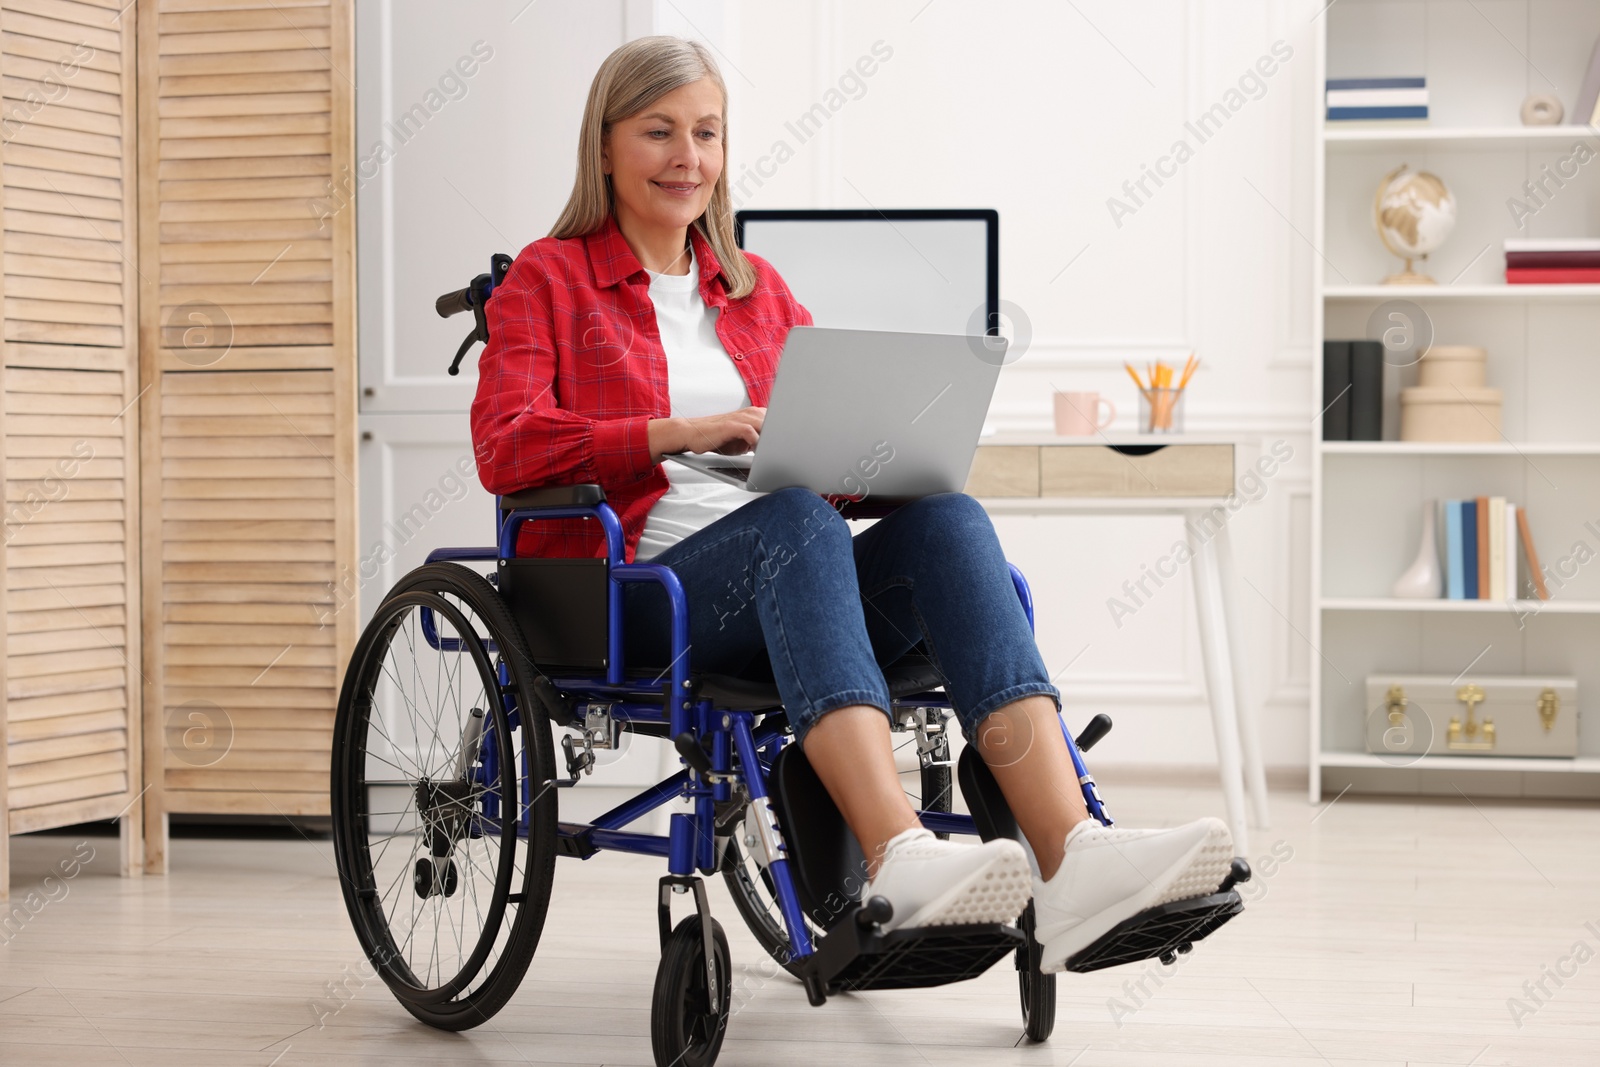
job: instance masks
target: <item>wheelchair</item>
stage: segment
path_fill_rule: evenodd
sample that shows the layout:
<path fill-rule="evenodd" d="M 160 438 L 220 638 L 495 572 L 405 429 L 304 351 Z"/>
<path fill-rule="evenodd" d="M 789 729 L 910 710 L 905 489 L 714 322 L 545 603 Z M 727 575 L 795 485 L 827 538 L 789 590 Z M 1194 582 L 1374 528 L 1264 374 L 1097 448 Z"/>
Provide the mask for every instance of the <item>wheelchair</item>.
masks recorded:
<path fill-rule="evenodd" d="M 883 930 L 893 911 L 885 898 L 860 899 L 867 873 L 862 851 L 798 745 L 772 681 L 695 672 L 687 644 L 689 609 L 673 570 L 651 562 L 624 563 L 622 526 L 598 485 L 534 488 L 497 498 L 497 544 L 488 548 L 438 548 L 387 593 L 357 643 L 341 689 L 332 751 L 331 800 L 336 858 L 345 904 L 363 951 L 404 1009 L 429 1026 L 460 1031 L 484 1023 L 509 1001 L 530 965 L 546 918 L 557 856 L 587 860 L 606 850 L 665 857 L 657 901 L 661 955 L 651 1004 L 651 1040 L 657 1065 L 713 1064 L 726 1033 L 736 982 L 724 929 L 710 913 L 705 878 L 721 876 L 743 921 L 772 960 L 802 985 L 812 1006 L 840 992 L 936 986 L 976 977 L 1009 957 L 1015 966 L 1026 1037 L 1043 1042 L 1055 1025 L 1055 974 L 1041 973 L 1030 904 L 1015 923 Z M 952 762 L 949 733 L 955 720 L 937 671 L 920 647 L 886 668 L 896 745 L 915 750 L 918 818 L 935 833 L 1023 838 L 993 777 L 972 747 Z M 1236 884 L 1250 878 L 1248 863 L 1239 857 L 1214 893 L 1154 907 L 1128 920 L 1067 961 L 1067 970 L 1082 972 L 1152 958 L 1169 963 L 1243 910 Z M 595 767 L 596 752 L 617 748 L 627 732 L 669 740 L 684 768 L 586 824 L 560 820 L 559 797 Z M 670 608 L 670 663 L 632 666 L 623 660 L 623 590 L 626 583 L 652 583 L 663 589 Z M 513 550 L 523 523 L 574 518 L 593 521 L 606 542 L 606 558 L 519 558 Z M 484 303 L 512 261 L 497 254 L 488 273 L 436 302 L 441 316 L 472 310 L 477 324 L 456 354 L 451 374 L 474 342 L 488 340 Z M 1112 726 L 1101 713 L 1076 737 L 1062 728 L 1089 812 L 1104 825 L 1112 823 L 1082 757 Z M 628 829 L 638 818 L 680 799 L 691 810 L 671 813 L 666 836 Z M 845 517 L 882 516 L 891 505 L 838 500 Z M 1034 608 L 1024 575 L 1007 565 L 1031 628 Z M 693 907 L 674 923 L 672 899 L 688 896 Z M 957 783 L 971 814 L 952 811 Z M 465 564 L 493 564 L 490 577 Z"/>

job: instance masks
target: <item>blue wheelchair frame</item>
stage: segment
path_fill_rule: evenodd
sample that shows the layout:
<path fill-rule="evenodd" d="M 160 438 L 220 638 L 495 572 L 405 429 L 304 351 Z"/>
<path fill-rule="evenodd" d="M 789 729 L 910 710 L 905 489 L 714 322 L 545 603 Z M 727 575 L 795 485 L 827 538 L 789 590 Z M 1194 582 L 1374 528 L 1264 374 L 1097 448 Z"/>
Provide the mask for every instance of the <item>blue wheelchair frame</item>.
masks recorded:
<path fill-rule="evenodd" d="M 767 776 L 786 739 L 782 725 L 757 726 L 751 710 L 716 710 L 713 699 L 680 697 L 693 691 L 688 656 L 689 611 L 679 578 L 667 565 L 624 562 L 621 522 L 608 503 L 560 505 L 500 512 L 497 498 L 497 514 L 502 514 L 497 548 L 439 548 L 428 554 L 427 563 L 514 559 L 517 536 L 525 522 L 563 518 L 586 518 L 598 521 L 607 543 L 608 651 L 605 676 L 550 677 L 556 688 L 576 696 L 576 706 L 604 702 L 615 722 L 666 723 L 670 739 L 690 732 L 696 740 L 711 738 L 709 777 L 689 766 L 587 823 L 558 823 L 560 853 L 585 858 L 605 850 L 667 857 L 669 874 L 684 879 L 715 866 L 715 804 L 731 799 L 735 755 L 751 804 L 767 800 Z M 623 585 L 629 582 L 653 582 L 663 587 L 669 602 L 671 624 L 670 707 L 618 699 L 645 691 L 660 692 L 655 680 L 645 684 L 625 679 Z M 814 950 L 788 859 L 780 855 L 770 863 L 769 871 L 794 958 L 809 956 Z M 482 810 L 473 814 L 472 836 L 500 834 L 501 800 L 491 787 L 498 779 L 500 758 L 491 729 L 485 732 L 477 783 L 484 786 Z M 1062 722 L 1062 731 L 1090 814 L 1106 826 L 1112 824 L 1073 737 Z M 673 813 L 666 836 L 621 829 L 654 810 L 681 797 L 693 798 L 693 813 Z M 973 816 L 938 811 L 918 811 L 922 825 L 938 833 L 979 834 Z M 534 785 L 531 765 L 525 757 L 518 787 L 522 813 L 518 820 L 518 836 L 528 837 Z M 440 651 L 461 651 L 460 639 L 440 637 L 430 609 L 422 609 L 422 628 L 429 646 Z M 1022 572 L 1008 563 L 1012 580 L 1032 630 L 1035 619 L 1031 593 Z M 921 708 L 950 708 L 947 699 L 917 698 L 892 703 Z M 508 693 L 504 698 L 509 726 L 515 732 L 520 722 L 516 698 Z M 511 683 L 503 652 L 498 669 L 501 686 Z"/>

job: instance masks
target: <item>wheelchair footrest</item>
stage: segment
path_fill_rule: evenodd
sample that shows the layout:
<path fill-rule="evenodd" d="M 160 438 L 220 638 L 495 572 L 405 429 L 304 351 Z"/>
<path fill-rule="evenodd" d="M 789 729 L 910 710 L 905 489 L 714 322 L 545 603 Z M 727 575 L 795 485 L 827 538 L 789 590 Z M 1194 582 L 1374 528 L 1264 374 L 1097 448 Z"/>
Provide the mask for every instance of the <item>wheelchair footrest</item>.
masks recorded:
<path fill-rule="evenodd" d="M 1109 931 L 1098 940 L 1069 959 L 1064 969 L 1076 972 L 1086 972 L 1152 958 L 1171 964 L 1178 953 L 1188 953 L 1193 943 L 1208 936 L 1243 910 L 1243 901 L 1235 890 L 1230 889 L 1209 895 L 1171 902 L 1134 915 Z"/>
<path fill-rule="evenodd" d="M 858 924 L 853 914 L 848 914 L 818 941 L 815 953 L 806 961 L 807 969 L 832 992 L 929 987 L 975 978 L 1024 945 L 1024 936 L 1016 927 L 999 924 L 935 926 L 896 930 L 888 933 Z"/>

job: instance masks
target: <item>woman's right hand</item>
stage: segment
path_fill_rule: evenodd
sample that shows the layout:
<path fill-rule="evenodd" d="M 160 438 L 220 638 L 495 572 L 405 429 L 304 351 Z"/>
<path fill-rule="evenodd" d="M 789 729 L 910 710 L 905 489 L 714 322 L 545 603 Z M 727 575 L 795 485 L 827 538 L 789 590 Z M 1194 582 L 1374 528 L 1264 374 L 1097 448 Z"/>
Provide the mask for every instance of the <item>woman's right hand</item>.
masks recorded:
<path fill-rule="evenodd" d="M 724 455 L 743 454 L 755 448 L 764 419 L 766 407 L 749 406 L 729 413 L 692 418 L 678 417 L 650 420 L 647 427 L 650 448 L 654 462 L 660 463 L 665 455 L 684 452 L 714 452 Z"/>

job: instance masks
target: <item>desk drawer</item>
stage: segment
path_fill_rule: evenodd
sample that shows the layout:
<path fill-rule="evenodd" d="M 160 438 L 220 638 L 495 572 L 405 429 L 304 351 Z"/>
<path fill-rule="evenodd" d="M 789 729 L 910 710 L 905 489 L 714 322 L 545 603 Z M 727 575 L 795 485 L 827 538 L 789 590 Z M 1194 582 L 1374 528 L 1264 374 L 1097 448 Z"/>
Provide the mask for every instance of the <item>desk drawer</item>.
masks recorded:
<path fill-rule="evenodd" d="M 1234 490 L 1234 445 L 1223 443 L 1165 445 L 1144 455 L 1131 455 L 1106 445 L 1087 442 L 1037 445 L 980 444 L 964 491 L 975 497 L 1082 497 L 1086 498 L 1191 497 L 1222 497 Z"/>

